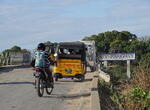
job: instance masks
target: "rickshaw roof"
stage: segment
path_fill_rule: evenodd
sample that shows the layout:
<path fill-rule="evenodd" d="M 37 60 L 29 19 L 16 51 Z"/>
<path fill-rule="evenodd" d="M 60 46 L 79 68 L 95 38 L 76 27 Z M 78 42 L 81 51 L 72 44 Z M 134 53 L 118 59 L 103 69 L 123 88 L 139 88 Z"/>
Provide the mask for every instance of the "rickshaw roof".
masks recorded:
<path fill-rule="evenodd" d="M 60 49 L 61 47 L 64 48 L 85 48 L 85 44 L 82 42 L 63 42 L 59 43 L 59 45 Z"/>

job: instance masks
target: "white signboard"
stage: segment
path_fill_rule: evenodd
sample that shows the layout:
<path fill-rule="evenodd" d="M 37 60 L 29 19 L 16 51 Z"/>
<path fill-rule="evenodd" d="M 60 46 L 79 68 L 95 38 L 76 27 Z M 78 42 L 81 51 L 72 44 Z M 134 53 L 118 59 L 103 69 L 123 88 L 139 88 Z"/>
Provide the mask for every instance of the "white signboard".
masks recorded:
<path fill-rule="evenodd" d="M 134 60 L 135 58 L 135 53 L 111 53 L 109 54 L 100 54 L 100 60 L 103 61 L 107 61 L 120 60 Z"/>

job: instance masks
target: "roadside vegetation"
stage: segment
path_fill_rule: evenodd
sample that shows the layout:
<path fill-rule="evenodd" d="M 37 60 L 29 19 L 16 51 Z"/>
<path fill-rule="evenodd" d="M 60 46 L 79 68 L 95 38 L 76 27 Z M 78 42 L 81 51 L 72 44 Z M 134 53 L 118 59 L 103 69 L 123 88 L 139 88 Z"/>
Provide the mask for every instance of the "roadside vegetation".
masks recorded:
<path fill-rule="evenodd" d="M 99 84 L 99 92 L 101 100 L 101 109 L 104 110 L 150 110 L 150 39 L 147 37 L 143 37 L 139 39 L 137 36 L 127 31 L 117 32 L 119 31 L 111 31 L 113 32 L 108 32 L 100 33 L 96 35 L 93 35 L 89 37 L 86 37 L 82 40 L 94 40 L 96 44 L 97 51 L 97 55 L 100 53 L 130 53 L 134 52 L 136 54 L 136 58 L 135 60 L 131 62 L 131 79 L 128 79 L 126 75 L 126 62 L 123 61 L 119 62 L 118 61 L 110 62 L 108 68 L 106 68 L 102 66 L 101 69 L 107 73 L 111 75 L 111 79 L 110 83 L 106 83 L 100 79 Z"/>
<path fill-rule="evenodd" d="M 12 48 L 4 50 L 2 53 L 3 54 L 7 54 L 9 52 L 18 52 L 25 53 L 29 51 L 26 49 L 21 49 L 21 47 L 17 46 L 13 46 Z"/>

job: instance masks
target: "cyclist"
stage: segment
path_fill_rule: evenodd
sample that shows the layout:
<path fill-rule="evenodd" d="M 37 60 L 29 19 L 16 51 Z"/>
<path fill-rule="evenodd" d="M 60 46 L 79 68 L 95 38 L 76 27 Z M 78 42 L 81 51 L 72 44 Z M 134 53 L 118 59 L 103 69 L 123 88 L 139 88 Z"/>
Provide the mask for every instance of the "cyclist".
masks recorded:
<path fill-rule="evenodd" d="M 52 82 L 53 84 L 53 77 L 51 72 L 49 68 L 50 62 L 48 59 L 48 55 L 49 56 L 47 52 L 45 52 L 45 48 L 46 48 L 44 44 L 45 43 L 39 43 L 37 47 L 37 51 L 35 53 L 35 63 L 34 67 L 36 68 L 37 67 L 42 68 L 43 72 L 44 72 L 46 77 L 48 80 L 49 81 L 50 81 L 51 86 L 53 86 Z"/>

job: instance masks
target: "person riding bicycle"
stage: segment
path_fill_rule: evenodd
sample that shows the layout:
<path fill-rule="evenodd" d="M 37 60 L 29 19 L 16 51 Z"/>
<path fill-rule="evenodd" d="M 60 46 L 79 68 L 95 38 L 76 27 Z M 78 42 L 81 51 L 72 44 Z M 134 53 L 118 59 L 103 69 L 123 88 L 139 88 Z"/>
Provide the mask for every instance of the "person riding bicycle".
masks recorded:
<path fill-rule="evenodd" d="M 51 82 L 49 83 L 53 82 L 53 77 L 51 72 L 49 68 L 50 62 L 48 59 L 48 55 L 49 56 L 47 52 L 45 52 L 45 48 L 46 48 L 44 44 L 45 43 L 39 43 L 37 47 L 37 51 L 35 53 L 35 63 L 34 67 L 37 68 L 35 67 L 40 68 L 42 68 L 43 72 L 47 74 L 45 74 L 46 76 L 46 78 Z"/>

